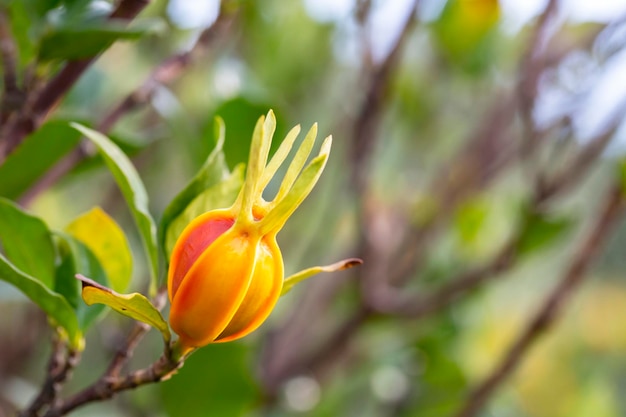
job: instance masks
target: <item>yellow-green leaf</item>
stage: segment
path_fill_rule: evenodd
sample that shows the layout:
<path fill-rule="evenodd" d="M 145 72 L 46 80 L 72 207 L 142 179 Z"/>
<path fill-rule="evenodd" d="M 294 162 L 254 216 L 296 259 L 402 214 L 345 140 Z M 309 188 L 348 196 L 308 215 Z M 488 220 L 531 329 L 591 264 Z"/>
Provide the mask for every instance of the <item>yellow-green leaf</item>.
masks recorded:
<path fill-rule="evenodd" d="M 77 218 L 66 227 L 65 231 L 87 246 L 96 257 L 106 272 L 109 283 L 114 291 L 124 291 L 130 282 L 132 274 L 132 258 L 128 242 L 122 230 L 113 219 L 100 208 L 96 207 Z"/>
<path fill-rule="evenodd" d="M 150 277 L 150 291 L 152 295 L 156 294 L 158 274 L 158 249 L 155 223 L 148 209 L 148 198 L 147 193 L 139 175 L 129 159 L 108 137 L 96 131 L 75 123 L 69 125 L 77 130 L 96 145 L 106 164 L 118 185 L 130 209 L 138 228 L 149 263 Z"/>
<path fill-rule="evenodd" d="M 288 292 L 298 283 L 310 277 L 322 272 L 333 272 L 348 269 L 363 263 L 362 259 L 354 258 L 350 258 L 325 266 L 316 266 L 298 272 L 288 277 L 284 280 L 281 296 Z"/>
<path fill-rule="evenodd" d="M 101 285 L 90 279 L 79 274 L 75 276 L 82 282 L 82 296 L 85 303 L 89 305 L 96 304 L 104 304 L 123 315 L 147 324 L 155 328 L 161 332 L 166 343 L 171 340 L 171 334 L 168 325 L 156 307 L 143 295 L 139 293 L 121 294 Z"/>

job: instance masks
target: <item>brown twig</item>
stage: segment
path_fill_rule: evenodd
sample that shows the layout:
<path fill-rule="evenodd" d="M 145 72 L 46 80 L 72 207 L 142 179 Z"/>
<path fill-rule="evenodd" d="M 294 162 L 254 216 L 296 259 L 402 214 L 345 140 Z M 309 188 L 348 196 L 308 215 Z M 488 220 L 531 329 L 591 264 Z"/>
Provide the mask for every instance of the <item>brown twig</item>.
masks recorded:
<path fill-rule="evenodd" d="M 88 388 L 61 402 L 56 406 L 52 407 L 43 417 L 60 417 L 81 406 L 93 402 L 106 400 L 118 393 L 144 385 L 161 381 L 170 377 L 182 364 L 182 362 L 174 362 L 165 354 L 150 366 L 144 369 L 138 370 L 122 377 L 111 376 L 102 378 Z"/>
<path fill-rule="evenodd" d="M 122 369 L 131 357 L 132 357 L 137 346 L 144 336 L 150 330 L 150 326 L 141 322 L 136 322 L 135 325 L 128 336 L 124 345 L 117 350 L 115 355 L 111 361 L 104 375 L 104 378 L 114 378 L 118 377 Z M 153 305 L 160 311 L 165 305 L 167 294 L 167 288 L 163 285 L 158 291 L 155 297 L 152 301 Z"/>
<path fill-rule="evenodd" d="M 42 386 L 39 393 L 28 408 L 18 414 L 21 417 L 34 417 L 39 416 L 45 407 L 54 404 L 64 384 L 70 376 L 72 371 L 76 366 L 80 359 L 80 352 L 76 350 L 69 348 L 63 340 L 56 336 L 54 338 L 52 352 L 49 360 L 46 380 Z"/>
<path fill-rule="evenodd" d="M 3 86 L 4 90 L 2 100 L 0 104 L 0 122 L 6 122 L 8 116 L 14 109 L 19 107 L 23 100 L 23 95 L 18 86 L 17 75 L 17 51 L 15 42 L 10 32 L 9 22 L 4 9 L 0 7 L 0 55 L 2 63 L 3 81 Z"/>
<path fill-rule="evenodd" d="M 620 185 L 613 185 L 604 201 L 601 214 L 590 233 L 574 256 L 570 265 L 559 282 L 541 305 L 534 316 L 500 363 L 486 379 L 474 390 L 461 410 L 455 417 L 471 417 L 476 415 L 488 401 L 497 389 L 517 367 L 527 351 L 537 339 L 553 325 L 566 304 L 584 279 L 587 270 L 597 255 L 613 229 L 615 224 L 624 212 L 624 195 Z"/>
<path fill-rule="evenodd" d="M 366 95 L 357 117 L 354 121 L 352 139 L 352 183 L 355 188 L 356 195 L 361 195 L 365 188 L 370 156 L 374 149 L 384 101 L 384 96 L 387 90 L 390 78 L 400 59 L 402 52 L 417 21 L 416 15 L 420 0 L 416 0 L 409 12 L 398 39 L 385 59 L 375 70 L 371 75 Z"/>
<path fill-rule="evenodd" d="M 540 77 L 546 66 L 547 52 L 547 47 L 558 12 L 559 6 L 559 0 L 549 0 L 534 29 L 532 37 L 521 64 L 518 86 L 518 95 L 519 99 L 524 132 L 524 138 L 521 149 L 523 159 L 528 159 L 534 152 L 539 142 L 541 135 L 536 129 L 533 119 L 533 113 L 539 85 Z"/>
<path fill-rule="evenodd" d="M 558 193 L 564 192 L 579 182 L 588 172 L 595 161 L 599 158 L 610 142 L 623 120 L 624 114 L 626 114 L 626 99 L 616 107 L 610 120 L 605 128 L 605 132 L 599 134 L 580 149 L 571 162 L 559 172 L 550 177 L 539 176 L 536 186 L 536 198 L 540 203 Z"/>
<path fill-rule="evenodd" d="M 27 104 L 19 114 L 9 120 L 8 124 L 2 131 L 1 143 L 3 147 L 0 151 L 0 159 L 10 153 L 29 134 L 38 128 L 43 122 L 51 111 L 65 95 L 97 57 L 93 57 L 69 62 L 43 88 L 32 100 L 26 100 Z M 111 14 L 108 19 L 130 22 L 149 4 L 149 0 L 122 0 Z"/>
<path fill-rule="evenodd" d="M 175 362 L 171 357 L 169 344 L 165 346 L 165 352 L 162 357 L 147 368 L 136 371 L 120 377 L 122 369 L 133 355 L 138 344 L 150 329 L 149 325 L 137 321 L 122 347 L 117 350 L 104 374 L 93 384 L 68 399 L 53 401 L 58 393 L 58 388 L 55 392 L 55 397 L 40 395 L 41 399 L 35 413 L 19 414 L 24 417 L 39 416 L 38 412 L 46 405 L 51 405 L 44 417 L 55 417 L 65 415 L 74 409 L 91 402 L 104 400 L 110 398 L 117 393 L 143 385 L 160 381 L 166 378 L 182 365 L 182 361 Z M 161 287 L 152 302 L 157 309 L 161 310 L 165 304 L 167 291 L 166 287 Z M 53 369 L 58 367 L 59 355 L 54 353 L 49 370 L 48 380 L 52 379 L 54 374 Z M 68 362 L 73 357 L 69 355 Z M 75 365 L 76 359 L 71 363 Z"/>

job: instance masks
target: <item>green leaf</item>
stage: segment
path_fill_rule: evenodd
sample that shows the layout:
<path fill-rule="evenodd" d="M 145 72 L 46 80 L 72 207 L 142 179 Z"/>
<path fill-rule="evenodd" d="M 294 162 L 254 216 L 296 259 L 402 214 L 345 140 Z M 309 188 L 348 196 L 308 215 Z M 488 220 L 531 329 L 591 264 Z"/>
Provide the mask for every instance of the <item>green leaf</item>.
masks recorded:
<path fill-rule="evenodd" d="M 69 235 L 61 233 L 57 233 L 59 240 L 59 245 L 61 262 L 57 268 L 55 291 L 63 295 L 75 310 L 78 317 L 80 328 L 85 331 L 100 318 L 105 310 L 103 306 L 98 306 L 95 308 L 89 308 L 81 301 L 81 287 L 79 282 L 75 278 L 75 274 L 88 274 L 102 285 L 108 285 L 107 275 L 104 269 L 96 257 L 87 246 L 80 241 Z"/>
<path fill-rule="evenodd" d="M 148 260 L 151 279 L 150 290 L 151 295 L 156 293 L 158 273 L 158 252 L 155 223 L 148 209 L 148 197 L 144 186 L 136 170 L 128 158 L 110 139 L 98 132 L 75 123 L 69 124 L 84 135 L 97 146 L 106 164 L 113 175 L 130 209 L 139 230 Z"/>
<path fill-rule="evenodd" d="M 67 122 L 53 121 L 47 123 L 30 136 L 12 153 L 8 156 L 4 164 L 0 165 L 0 195 L 8 198 L 15 199 L 31 186 L 61 158 L 77 145 L 81 137 L 80 133 L 68 126 Z"/>
<path fill-rule="evenodd" d="M 124 233 L 117 223 L 100 208 L 96 207 L 88 212 L 81 215 L 66 227 L 66 232 L 85 244 L 95 256 L 104 269 L 110 285 L 114 291 L 125 291 L 129 284 L 132 276 L 132 258 L 130 248 Z"/>
<path fill-rule="evenodd" d="M 304 280 L 317 274 L 324 272 L 333 272 L 348 269 L 363 263 L 362 259 L 354 258 L 350 258 L 348 259 L 342 260 L 333 264 L 324 266 L 316 266 L 298 272 L 288 277 L 284 280 L 281 296 L 290 291 L 295 285 Z"/>
<path fill-rule="evenodd" d="M 143 295 L 139 293 L 124 294 L 120 294 L 94 281 L 79 274 L 75 277 L 82 282 L 82 297 L 86 304 L 91 305 L 98 303 L 106 305 L 123 315 L 147 324 L 155 328 L 161 332 L 166 343 L 171 340 L 171 334 L 167 323 L 153 304 Z"/>
<path fill-rule="evenodd" d="M 66 299 L 61 295 L 49 289 L 39 281 L 31 276 L 21 271 L 9 262 L 5 257 L 0 254 L 0 279 L 13 285 L 17 288 L 43 310 L 55 324 L 63 328 L 67 333 L 69 341 L 73 348 L 82 349 L 83 345 L 82 333 L 79 327 L 78 319 L 74 311 Z"/>
<path fill-rule="evenodd" d="M 128 28 L 125 23 L 107 20 L 98 22 L 82 23 L 55 28 L 45 33 L 41 40 L 39 58 L 44 61 L 57 59 L 64 60 L 74 60 L 94 57 L 106 49 L 114 42 L 120 40 L 132 40 L 140 38 L 149 30 L 154 30 L 154 23 L 139 25 L 135 24 Z"/>
<path fill-rule="evenodd" d="M 522 232 L 518 240 L 517 251 L 520 256 L 525 256 L 545 248 L 554 243 L 573 227 L 574 223 L 572 219 L 561 217 L 550 217 L 544 213 L 528 210 L 524 214 Z"/>
<path fill-rule="evenodd" d="M 168 259 L 177 238 L 188 223 L 198 215 L 211 209 L 228 207 L 234 200 L 243 180 L 242 167 L 237 167 L 230 175 L 226 165 L 223 151 L 225 132 L 224 123 L 221 118 L 216 117 L 215 124 L 216 145 L 196 175 L 180 193 L 173 199 L 165 210 L 160 223 L 159 238 L 160 246 Z M 239 181 L 235 197 L 232 197 L 232 188 L 237 186 L 237 181 Z"/>
<path fill-rule="evenodd" d="M 25 212 L 10 200 L 0 197 L 0 240 L 3 245 L 6 256 L 17 268 L 36 279 L 49 288 L 53 288 L 54 282 L 55 260 L 55 250 L 48 227 L 41 219 Z"/>
<path fill-rule="evenodd" d="M 166 414 L 171 417 L 199 417 L 214 416 L 229 417 L 242 416 L 259 400 L 259 392 L 253 381 L 253 376 L 250 371 L 249 360 L 250 349 L 248 345 L 237 343 L 226 343 L 222 344 L 211 344 L 198 350 L 186 360 L 185 366 L 179 370 L 176 376 L 160 384 L 162 401 Z"/>
<path fill-rule="evenodd" d="M 258 120 L 260 114 L 266 114 L 272 103 L 253 102 L 243 97 L 237 97 L 223 103 L 216 109 L 214 114 L 222 117 L 228 129 L 229 140 L 224 143 L 224 152 L 228 168 L 232 169 L 240 163 L 247 163 L 249 156 L 253 130 Z M 204 141 L 194 144 L 197 148 L 193 150 L 197 156 L 201 157 L 207 154 L 209 149 L 205 148 L 208 141 Z M 206 136 L 210 136 L 215 130 L 217 117 L 215 120 L 211 120 L 204 129 Z M 276 137 L 284 137 L 286 132 L 279 126 L 276 133 Z M 270 157 L 275 151 L 279 145 L 278 141 L 272 143 L 270 151 Z M 275 112 L 279 117 L 282 113 L 278 109 L 274 108 Z"/>
<path fill-rule="evenodd" d="M 179 216 L 172 220 L 167 228 L 164 246 L 167 259 L 168 259 L 178 238 L 186 226 L 199 215 L 211 210 L 221 208 L 226 208 L 232 205 L 236 198 L 243 183 L 244 171 L 244 166 L 241 164 L 233 170 L 229 177 L 224 180 L 205 190 L 194 199 Z"/>
<path fill-rule="evenodd" d="M 28 64 L 32 62 L 36 55 L 36 48 L 29 35 L 32 23 L 33 23 L 29 16 L 28 9 L 28 5 L 21 1 L 9 1 L 8 8 L 12 36 L 16 44 L 16 48 L 19 52 L 19 67 L 24 68 Z"/>
<path fill-rule="evenodd" d="M 623 193 L 626 195 L 626 158 L 622 158 L 618 160 L 617 169 L 618 167 L 617 172 L 618 178 L 620 182 L 621 188 Z"/>

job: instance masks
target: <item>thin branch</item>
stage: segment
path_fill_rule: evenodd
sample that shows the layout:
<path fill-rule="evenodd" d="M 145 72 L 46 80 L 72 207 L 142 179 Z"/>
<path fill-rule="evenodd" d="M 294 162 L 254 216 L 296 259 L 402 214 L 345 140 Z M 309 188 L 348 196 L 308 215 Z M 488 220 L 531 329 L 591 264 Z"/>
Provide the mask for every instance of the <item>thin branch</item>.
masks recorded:
<path fill-rule="evenodd" d="M 23 102 L 23 95 L 18 86 L 17 77 L 17 50 L 15 42 L 10 31 L 9 21 L 5 9 L 0 8 L 0 55 L 2 63 L 3 81 L 4 94 L 3 94 L 0 111 L 0 122 L 4 123 L 7 119 L 9 114 Z"/>
<path fill-rule="evenodd" d="M 518 93 L 520 104 L 524 132 L 525 132 L 521 150 L 523 158 L 527 159 L 534 153 L 540 138 L 540 133 L 536 130 L 533 118 L 533 112 L 538 91 L 539 80 L 542 73 L 546 66 L 547 45 L 551 35 L 558 14 L 559 4 L 559 0 L 549 0 L 534 29 L 530 43 L 520 66 L 520 73 L 518 85 Z"/>
<path fill-rule="evenodd" d="M 624 195 L 620 185 L 614 185 L 608 193 L 605 199 L 600 217 L 578 251 L 573 258 L 569 267 L 559 282 L 542 304 L 527 326 L 496 368 L 472 393 L 463 408 L 455 417 L 473 417 L 481 410 L 498 388 L 517 367 L 528 350 L 536 340 L 552 326 L 575 291 L 584 279 L 586 271 L 599 252 L 603 244 L 611 234 L 616 222 L 624 213 Z"/>
<path fill-rule="evenodd" d="M 74 409 L 91 402 L 104 400 L 110 398 L 117 393 L 143 385 L 164 380 L 182 366 L 183 361 L 175 362 L 171 359 L 170 347 L 166 345 L 164 355 L 150 366 L 120 377 L 122 369 L 133 355 L 138 344 L 149 330 L 150 326 L 144 323 L 137 322 L 127 338 L 123 346 L 118 349 L 105 372 L 95 383 L 67 399 L 54 402 L 49 401 L 43 402 L 39 409 L 46 404 L 52 404 L 43 417 L 55 417 L 65 415 Z M 152 303 L 159 311 L 164 307 L 167 296 L 167 289 L 164 285 L 159 290 Z M 24 417 L 35 416 L 39 414 L 24 414 Z"/>
<path fill-rule="evenodd" d="M 118 349 L 115 355 L 111 361 L 104 375 L 105 379 L 118 377 L 122 369 L 133 355 L 136 348 L 139 343 L 151 327 L 145 323 L 140 322 L 136 322 L 124 345 Z M 167 294 L 167 287 L 164 286 L 160 288 L 152 302 L 155 307 L 160 311 L 165 305 Z"/>
<path fill-rule="evenodd" d="M 357 195 L 361 195 L 365 187 L 370 156 L 374 149 L 382 111 L 384 95 L 388 87 L 390 78 L 400 59 L 402 52 L 417 21 L 416 15 L 420 0 L 415 0 L 409 12 L 398 39 L 385 59 L 371 76 L 365 98 L 358 115 L 354 122 L 352 140 L 352 181 Z"/>
<path fill-rule="evenodd" d="M 54 404 L 64 384 L 70 376 L 72 371 L 76 366 L 80 359 L 80 352 L 68 347 L 66 343 L 58 337 L 54 336 L 52 352 L 49 360 L 46 380 L 42 386 L 38 395 L 27 409 L 19 413 L 19 417 L 34 417 L 39 416 L 44 407 Z"/>
<path fill-rule="evenodd" d="M 626 100 L 623 100 L 617 107 L 608 123 L 604 133 L 600 133 L 581 149 L 570 163 L 560 172 L 554 175 L 550 178 L 539 177 L 536 186 L 536 199 L 541 202 L 559 193 L 566 191 L 576 184 L 580 182 L 596 160 L 600 157 L 610 142 L 614 137 L 617 130 L 621 124 L 626 113 Z"/>
<path fill-rule="evenodd" d="M 423 317 L 441 310 L 462 296 L 475 289 L 489 280 L 508 270 L 514 265 L 518 255 L 517 250 L 518 236 L 514 236 L 500 251 L 492 260 L 483 266 L 470 270 L 451 280 L 433 293 L 427 296 L 405 296 L 401 294 L 388 305 L 388 310 L 384 313 L 409 317 L 414 319 Z"/>
<path fill-rule="evenodd" d="M 100 379 L 94 384 L 88 388 L 61 402 L 49 410 L 43 417 L 59 417 L 67 414 L 77 408 L 88 403 L 106 400 L 118 393 L 144 385 L 159 382 L 167 379 L 176 372 L 176 370 L 182 366 L 182 362 L 174 362 L 165 354 L 150 366 L 144 369 L 138 370 L 122 377 L 108 377 Z"/>

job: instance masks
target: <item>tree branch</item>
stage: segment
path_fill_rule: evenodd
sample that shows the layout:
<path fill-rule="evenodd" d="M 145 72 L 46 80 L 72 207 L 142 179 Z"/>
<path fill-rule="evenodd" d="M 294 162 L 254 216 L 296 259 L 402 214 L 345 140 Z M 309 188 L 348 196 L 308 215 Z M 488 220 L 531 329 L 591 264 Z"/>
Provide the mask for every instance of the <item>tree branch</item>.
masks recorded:
<path fill-rule="evenodd" d="M 352 181 L 357 196 L 363 194 L 367 178 L 366 174 L 370 156 L 374 149 L 379 124 L 382 113 L 382 106 L 385 93 L 388 87 L 390 77 L 397 66 L 402 52 L 417 21 L 416 14 L 420 0 L 415 0 L 401 31 L 398 39 L 385 59 L 376 69 L 371 76 L 365 98 L 358 115 L 353 124 L 352 145 Z"/>
<path fill-rule="evenodd" d="M 111 398 L 115 394 L 144 385 L 161 381 L 167 379 L 174 374 L 176 370 L 182 366 L 182 362 L 174 362 L 170 358 L 165 354 L 150 366 L 144 369 L 138 370 L 122 377 L 104 377 L 88 388 L 61 402 L 49 410 L 43 417 L 60 417 L 81 406 L 90 402 L 101 401 Z"/>
<path fill-rule="evenodd" d="M 19 413 L 19 417 L 37 417 L 46 406 L 54 404 L 64 384 L 70 376 L 72 371 L 76 366 L 80 359 L 80 352 L 70 348 L 58 336 L 54 336 L 52 352 L 49 360 L 47 376 L 42 386 L 38 395 L 27 409 Z"/>
<path fill-rule="evenodd" d="M 540 133 L 536 130 L 533 118 L 533 113 L 540 77 L 546 65 L 546 59 L 547 45 L 551 35 L 559 7 L 559 0 L 549 0 L 534 29 L 530 43 L 520 66 L 520 74 L 518 84 L 518 93 L 520 104 L 522 123 L 524 131 L 524 138 L 521 149 L 523 159 L 528 159 L 534 152 L 538 144 L 540 137 Z"/>
<path fill-rule="evenodd" d="M 144 323 L 137 322 L 128 336 L 123 346 L 118 349 L 105 372 L 95 383 L 67 399 L 51 402 L 47 396 L 37 410 L 40 410 L 45 404 L 52 404 L 43 417 L 56 417 L 64 415 L 81 406 L 90 402 L 106 400 L 119 392 L 135 388 L 139 386 L 160 381 L 167 378 L 182 366 L 184 358 L 176 362 L 172 358 L 170 347 L 166 345 L 163 356 L 147 368 L 135 371 L 124 376 L 120 376 L 122 369 L 133 355 L 135 349 L 146 333 L 150 330 L 150 326 Z M 152 302 L 159 311 L 164 307 L 167 296 L 167 287 L 161 287 Z M 19 417 L 35 417 L 40 414 L 24 414 Z M 50 370 L 49 375 L 54 374 Z"/>
<path fill-rule="evenodd" d="M 571 263 L 561 279 L 539 308 L 517 340 L 506 354 L 501 362 L 485 380 L 474 390 L 461 410 L 455 417 L 474 417 L 488 401 L 497 389 L 517 367 L 528 350 L 536 340 L 552 326 L 575 291 L 583 280 L 587 269 L 598 254 L 603 244 L 611 233 L 617 220 L 623 215 L 625 202 L 623 191 L 619 185 L 613 185 L 605 198 L 600 216 L 586 239 L 573 258 Z"/>
<path fill-rule="evenodd" d="M 23 94 L 18 87 L 17 76 L 17 51 L 15 42 L 10 31 L 10 25 L 4 8 L 0 8 L 0 55 L 2 63 L 3 81 L 4 92 L 0 106 L 0 122 L 4 123 L 13 109 L 17 108 L 23 103 Z"/>

